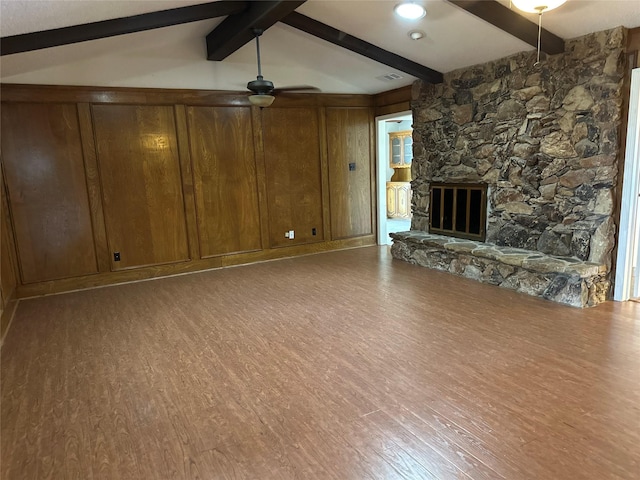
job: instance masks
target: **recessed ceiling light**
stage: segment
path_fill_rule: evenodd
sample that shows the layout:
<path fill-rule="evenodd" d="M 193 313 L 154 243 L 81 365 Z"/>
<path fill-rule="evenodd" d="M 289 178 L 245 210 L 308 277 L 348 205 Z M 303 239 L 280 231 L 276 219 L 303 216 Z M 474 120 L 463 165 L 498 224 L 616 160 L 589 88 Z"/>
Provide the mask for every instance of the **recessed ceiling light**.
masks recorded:
<path fill-rule="evenodd" d="M 421 5 L 415 2 L 405 2 L 395 6 L 394 10 L 397 15 L 405 19 L 414 20 L 420 19 L 425 16 L 426 12 L 425 8 Z"/>
<path fill-rule="evenodd" d="M 424 33 L 424 32 L 416 30 L 415 30 L 408 32 L 408 36 L 413 40 L 418 40 L 423 38 L 425 34 Z"/>

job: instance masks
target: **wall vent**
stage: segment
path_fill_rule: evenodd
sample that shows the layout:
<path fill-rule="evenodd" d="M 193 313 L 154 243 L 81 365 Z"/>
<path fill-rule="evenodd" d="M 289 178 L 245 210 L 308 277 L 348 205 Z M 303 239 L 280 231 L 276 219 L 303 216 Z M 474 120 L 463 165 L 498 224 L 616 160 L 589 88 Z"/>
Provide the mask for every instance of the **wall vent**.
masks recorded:
<path fill-rule="evenodd" d="M 402 75 L 395 73 L 390 73 L 383 75 L 382 75 L 375 78 L 384 81 L 392 81 L 404 78 Z"/>

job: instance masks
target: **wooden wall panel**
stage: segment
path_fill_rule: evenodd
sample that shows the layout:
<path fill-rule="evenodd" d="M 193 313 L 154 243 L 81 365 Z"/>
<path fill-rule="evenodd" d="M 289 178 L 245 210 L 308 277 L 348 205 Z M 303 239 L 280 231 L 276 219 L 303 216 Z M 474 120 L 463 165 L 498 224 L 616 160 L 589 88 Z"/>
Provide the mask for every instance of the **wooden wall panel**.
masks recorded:
<path fill-rule="evenodd" d="M 10 221 L 2 170 L 0 167 L 0 301 L 0 309 L 6 305 L 6 301 L 12 296 L 17 283 L 17 279 L 13 264 L 12 239 L 13 232 Z"/>
<path fill-rule="evenodd" d="M 371 145 L 372 139 L 370 133 L 371 117 L 370 110 L 365 108 L 328 108 L 326 112 L 327 118 L 327 137 L 329 172 L 331 223 L 332 239 L 337 239 L 372 234 L 372 193 L 371 182 L 372 164 Z"/>
<path fill-rule="evenodd" d="M 176 122 L 176 132 L 178 140 L 178 148 L 182 178 L 182 187 L 184 199 L 189 250 L 189 258 L 193 260 L 201 258 L 197 224 L 195 200 L 194 187 L 194 179 L 189 144 L 189 140 L 187 121 L 187 113 L 185 105 L 175 105 L 174 109 Z"/>
<path fill-rule="evenodd" d="M 69 104 L 9 104 L 2 105 L 2 154 L 18 249 L 17 253 L 22 282 L 28 283 L 90 274 L 98 271 L 93 236 L 76 106 Z"/>
<path fill-rule="evenodd" d="M 2 172 L 3 168 L 0 163 L 0 340 L 3 339 L 8 327 L 13 311 L 13 304 L 17 303 L 15 299 L 16 288 L 18 284 L 18 280 L 14 261 L 15 257 L 15 248 L 13 240 L 13 231 L 10 219 L 5 187 L 4 178 Z"/>
<path fill-rule="evenodd" d="M 243 252 L 261 249 L 260 220 L 251 111 L 248 107 L 187 107 L 187 113 L 193 172 L 201 256 L 203 258 L 235 252 Z"/>
<path fill-rule="evenodd" d="M 261 108 L 251 108 L 253 131 L 254 135 L 253 140 L 254 149 L 256 161 L 256 174 L 258 189 L 258 196 L 260 207 L 260 225 L 261 243 L 263 251 L 268 251 L 269 243 L 269 234 L 268 199 L 266 184 L 266 171 L 264 153 L 262 118 Z"/>
<path fill-rule="evenodd" d="M 81 135 L 89 203 L 92 218 L 94 242 L 98 264 L 99 272 L 110 272 L 110 255 L 107 242 L 102 201 L 102 195 L 99 174 L 97 163 L 95 143 L 93 126 L 91 114 L 91 105 L 84 103 L 78 104 L 79 127 Z"/>
<path fill-rule="evenodd" d="M 142 266 L 184 261 L 189 259 L 182 185 L 173 107 L 164 106 L 93 105 L 93 114 L 97 153 L 102 185 L 105 220 L 110 253 L 120 252 L 121 260 L 117 262 L 111 257 L 113 270 Z"/>
<path fill-rule="evenodd" d="M 277 247 L 323 241 L 324 237 L 322 205 L 322 189 L 318 110 L 314 108 L 270 108 L 262 109 L 263 137 L 268 204 L 270 243 L 271 247 Z M 295 239 L 285 238 L 284 233 L 289 230 L 295 230 Z M 312 235 L 315 228 L 316 235 Z"/>
<path fill-rule="evenodd" d="M 377 94 L 373 97 L 373 101 L 375 109 L 375 116 L 380 116 L 395 113 L 411 111 L 412 85 L 407 86 Z"/>

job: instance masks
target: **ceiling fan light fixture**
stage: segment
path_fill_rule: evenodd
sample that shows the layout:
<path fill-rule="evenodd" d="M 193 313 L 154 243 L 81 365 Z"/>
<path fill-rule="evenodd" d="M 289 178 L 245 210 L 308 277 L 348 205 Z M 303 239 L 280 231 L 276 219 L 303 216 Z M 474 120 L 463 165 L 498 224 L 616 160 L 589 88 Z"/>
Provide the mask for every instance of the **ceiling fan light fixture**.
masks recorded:
<path fill-rule="evenodd" d="M 560 6 L 566 2 L 566 0 L 511 0 L 513 4 L 518 9 L 528 13 L 536 13 L 540 14 L 544 12 L 547 12 Z"/>
<path fill-rule="evenodd" d="M 265 94 L 255 94 L 248 97 L 251 104 L 255 106 L 263 108 L 271 105 L 275 99 L 275 97 L 271 95 Z"/>
<path fill-rule="evenodd" d="M 542 23 L 542 19 L 543 13 L 556 8 L 560 6 L 566 2 L 566 0 L 510 0 L 516 8 L 528 13 L 538 13 L 538 27 L 537 50 L 537 59 L 533 66 L 536 66 L 540 64 L 541 43 Z"/>
<path fill-rule="evenodd" d="M 416 20 L 421 18 L 426 15 L 426 11 L 424 7 L 420 4 L 415 2 L 404 2 L 396 5 L 394 8 L 395 13 L 402 18 L 410 20 Z"/>

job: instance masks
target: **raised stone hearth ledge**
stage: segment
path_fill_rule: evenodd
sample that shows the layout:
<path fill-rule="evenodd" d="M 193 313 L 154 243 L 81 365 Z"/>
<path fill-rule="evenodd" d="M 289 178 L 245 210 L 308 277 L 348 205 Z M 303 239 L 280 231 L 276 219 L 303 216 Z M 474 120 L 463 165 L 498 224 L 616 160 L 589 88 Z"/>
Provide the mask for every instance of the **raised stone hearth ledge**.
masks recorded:
<path fill-rule="evenodd" d="M 448 272 L 490 284 L 512 289 L 534 296 L 576 307 L 594 306 L 606 300 L 609 285 L 606 266 L 570 257 L 551 256 L 540 252 L 432 234 L 421 231 L 408 231 L 389 234 L 393 240 L 391 251 L 394 258 L 426 267 Z"/>

